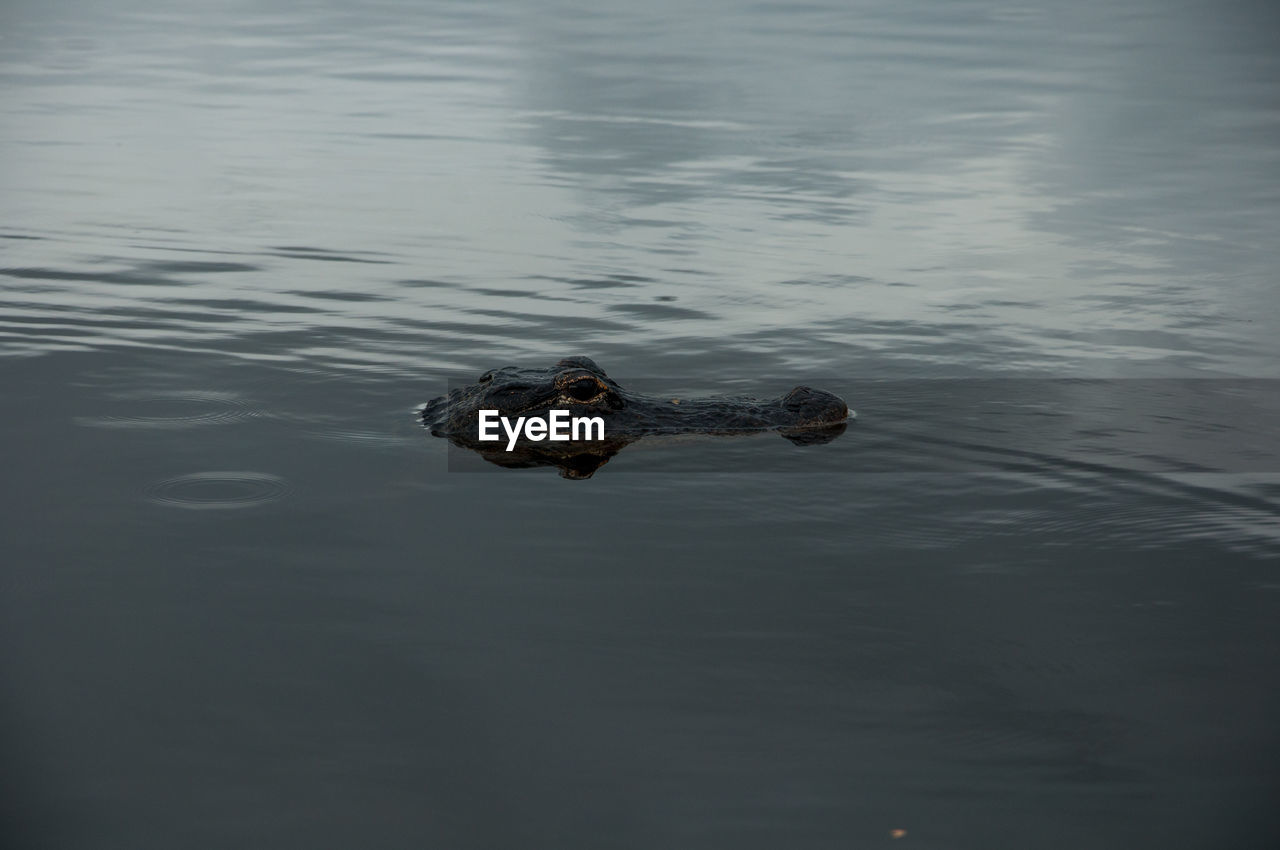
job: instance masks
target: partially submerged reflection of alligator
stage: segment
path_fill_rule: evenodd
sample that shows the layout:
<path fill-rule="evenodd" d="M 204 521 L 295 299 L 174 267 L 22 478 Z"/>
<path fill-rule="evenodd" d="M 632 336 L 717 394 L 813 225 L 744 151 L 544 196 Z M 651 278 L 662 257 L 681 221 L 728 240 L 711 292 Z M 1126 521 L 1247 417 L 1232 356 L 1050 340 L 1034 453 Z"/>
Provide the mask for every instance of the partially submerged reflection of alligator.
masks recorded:
<path fill-rule="evenodd" d="M 774 430 L 798 446 L 828 443 L 844 432 L 850 413 L 845 402 L 831 393 L 800 386 L 780 397 L 768 400 L 734 397 L 693 400 L 648 397 L 622 388 L 588 357 L 572 357 L 561 360 L 549 369 L 522 369 L 507 367 L 483 373 L 475 384 L 454 390 L 421 408 L 422 421 L 434 436 L 446 437 L 454 444 L 474 451 L 492 463 L 506 467 L 556 466 L 565 478 L 587 478 L 623 448 L 647 436 L 686 434 L 727 435 Z M 496 442 L 479 440 L 479 411 L 495 410 L 503 417 L 548 417 L 551 410 L 568 410 L 573 417 L 601 417 L 604 422 L 604 439 L 566 442 L 519 440 L 510 452 L 505 438 Z"/>

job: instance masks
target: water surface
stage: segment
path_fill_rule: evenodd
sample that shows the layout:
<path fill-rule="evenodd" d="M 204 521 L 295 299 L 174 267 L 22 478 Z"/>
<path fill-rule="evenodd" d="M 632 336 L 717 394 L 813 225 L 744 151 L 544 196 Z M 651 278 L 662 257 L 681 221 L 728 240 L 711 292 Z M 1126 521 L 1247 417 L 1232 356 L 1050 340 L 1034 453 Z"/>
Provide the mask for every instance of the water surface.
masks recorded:
<path fill-rule="evenodd" d="M 1266 3 L 1120 3 L 595 3 L 65 3 L 0 9 L 0 428 L 4 432 L 2 726 L 6 828 L 19 846 L 600 847 L 1218 847 L 1274 844 L 1280 746 L 1280 491 L 1275 434 L 1280 224 L 1280 22 Z M 546 366 L 573 353 L 591 356 L 621 382 L 663 392 L 773 396 L 804 382 L 844 395 L 860 419 L 833 444 L 800 448 L 775 438 L 630 447 L 587 481 L 562 481 L 552 469 L 463 473 L 414 420 L 413 407 L 494 366 Z"/>

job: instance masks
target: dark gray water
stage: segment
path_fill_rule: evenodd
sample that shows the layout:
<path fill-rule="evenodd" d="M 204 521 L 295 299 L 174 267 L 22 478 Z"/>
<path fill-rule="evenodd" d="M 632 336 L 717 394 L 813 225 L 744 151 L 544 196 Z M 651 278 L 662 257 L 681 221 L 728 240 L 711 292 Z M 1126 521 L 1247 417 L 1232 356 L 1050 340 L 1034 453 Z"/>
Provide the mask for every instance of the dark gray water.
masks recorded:
<path fill-rule="evenodd" d="M 4 451 L 0 596 L 0 736 L 6 846 L 71 848 L 1268 847 L 1280 843 L 1280 453 L 1276 438 L 1280 341 L 1280 16 L 1265 3 L 671 3 L 6 3 L 0 11 L 0 430 Z M 803 382 L 843 395 L 860 418 L 831 445 L 799 447 L 773 437 L 631 446 L 587 481 L 564 481 L 551 469 L 464 472 L 412 414 L 451 380 L 503 365 L 545 366 L 571 353 L 592 356 L 619 381 L 665 392 L 775 395 Z"/>

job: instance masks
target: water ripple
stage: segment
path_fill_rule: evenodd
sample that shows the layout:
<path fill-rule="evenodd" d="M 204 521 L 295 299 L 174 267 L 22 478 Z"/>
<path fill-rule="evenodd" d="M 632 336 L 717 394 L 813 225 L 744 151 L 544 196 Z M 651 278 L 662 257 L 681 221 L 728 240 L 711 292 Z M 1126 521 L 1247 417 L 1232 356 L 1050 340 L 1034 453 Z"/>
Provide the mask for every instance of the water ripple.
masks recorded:
<path fill-rule="evenodd" d="M 114 399 L 130 412 L 122 414 L 103 414 L 75 417 L 76 424 L 87 427 L 154 430 L 171 430 L 229 424 L 265 415 L 262 410 L 252 406 L 238 394 L 229 392 L 179 390 L 159 393 L 140 392 L 119 394 Z"/>
<path fill-rule="evenodd" d="M 154 484 L 148 490 L 149 501 L 160 506 L 194 510 L 227 510 L 257 507 L 279 499 L 290 490 L 285 480 L 273 474 L 250 471 L 207 471 L 169 478 Z"/>

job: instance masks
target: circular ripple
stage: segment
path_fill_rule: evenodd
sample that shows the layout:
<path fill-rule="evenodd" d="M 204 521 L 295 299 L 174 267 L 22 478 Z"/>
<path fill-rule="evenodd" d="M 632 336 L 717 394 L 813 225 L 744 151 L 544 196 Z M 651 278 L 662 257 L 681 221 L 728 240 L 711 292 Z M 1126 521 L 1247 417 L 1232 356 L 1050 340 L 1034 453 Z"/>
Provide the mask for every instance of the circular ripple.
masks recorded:
<path fill-rule="evenodd" d="M 227 424 L 259 416 L 261 411 L 254 409 L 234 393 L 210 391 L 176 391 L 167 393 L 121 396 L 118 402 L 129 410 L 122 415 L 77 416 L 77 424 L 93 427 L 137 429 L 180 429 Z"/>
<path fill-rule="evenodd" d="M 248 471 L 209 471 L 174 477 L 157 483 L 150 488 L 149 497 L 153 503 L 168 507 L 196 510 L 221 510 L 251 508 L 276 500 L 288 491 L 288 485 L 281 477 L 272 474 Z"/>
<path fill-rule="evenodd" d="M 339 428 L 325 431 L 308 431 L 308 436 L 320 439 L 338 441 L 355 447 L 370 448 L 397 448 L 415 443 L 413 438 L 401 434 Z"/>

